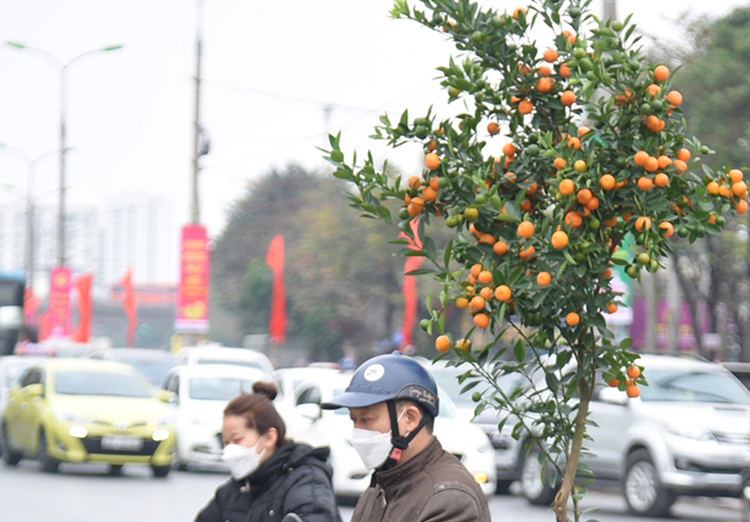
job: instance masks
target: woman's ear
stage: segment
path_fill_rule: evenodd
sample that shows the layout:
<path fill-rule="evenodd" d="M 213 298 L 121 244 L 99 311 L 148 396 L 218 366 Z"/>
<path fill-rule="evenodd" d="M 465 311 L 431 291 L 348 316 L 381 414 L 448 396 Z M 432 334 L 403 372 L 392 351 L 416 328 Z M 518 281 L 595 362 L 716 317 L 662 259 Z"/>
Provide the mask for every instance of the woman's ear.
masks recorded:
<path fill-rule="evenodd" d="M 264 436 L 264 446 L 269 449 L 275 449 L 279 441 L 279 434 L 276 428 L 272 427 L 267 430 Z"/>

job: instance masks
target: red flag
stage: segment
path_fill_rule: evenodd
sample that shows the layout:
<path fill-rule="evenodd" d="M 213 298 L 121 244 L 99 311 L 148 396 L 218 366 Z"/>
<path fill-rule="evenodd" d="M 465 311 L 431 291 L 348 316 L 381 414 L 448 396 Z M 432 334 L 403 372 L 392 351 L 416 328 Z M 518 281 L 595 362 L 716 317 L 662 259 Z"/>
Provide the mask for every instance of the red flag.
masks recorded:
<path fill-rule="evenodd" d="M 27 326 L 32 328 L 37 325 L 37 315 L 39 307 L 39 300 L 35 295 L 32 287 L 27 287 L 24 296 L 24 319 Z"/>
<path fill-rule="evenodd" d="M 83 343 L 88 343 L 91 335 L 92 317 L 92 312 L 91 293 L 93 278 L 93 274 L 89 273 L 81 276 L 75 280 L 75 286 L 78 292 L 79 323 L 73 335 L 73 341 Z"/>
<path fill-rule="evenodd" d="M 418 289 L 416 276 L 411 276 L 405 275 L 403 281 L 402 289 L 404 300 L 404 312 L 402 328 L 402 335 L 403 341 L 402 348 L 413 344 L 413 333 L 417 322 L 418 312 Z M 408 239 L 410 242 L 409 248 L 416 250 L 421 250 L 422 245 L 418 235 L 419 219 L 417 218 L 410 223 L 414 239 L 410 238 L 402 232 L 399 237 Z M 404 267 L 404 274 L 419 269 L 424 261 L 424 257 L 407 257 Z"/>
<path fill-rule="evenodd" d="M 39 320 L 37 338 L 39 342 L 46 340 L 50 334 L 50 320 L 49 311 L 45 311 L 41 316 Z"/>
<path fill-rule="evenodd" d="M 125 312 L 128 317 L 128 322 L 127 343 L 128 347 L 135 347 L 135 336 L 137 325 L 137 310 L 136 299 L 132 277 L 132 267 L 127 273 L 120 283 L 124 287 L 125 295 L 123 305 Z"/>
<path fill-rule="evenodd" d="M 276 235 L 272 241 L 267 252 L 266 261 L 273 273 L 273 285 L 272 302 L 269 325 L 269 331 L 270 341 L 277 344 L 282 344 L 286 341 L 287 316 L 284 277 L 285 251 L 284 235 Z"/>

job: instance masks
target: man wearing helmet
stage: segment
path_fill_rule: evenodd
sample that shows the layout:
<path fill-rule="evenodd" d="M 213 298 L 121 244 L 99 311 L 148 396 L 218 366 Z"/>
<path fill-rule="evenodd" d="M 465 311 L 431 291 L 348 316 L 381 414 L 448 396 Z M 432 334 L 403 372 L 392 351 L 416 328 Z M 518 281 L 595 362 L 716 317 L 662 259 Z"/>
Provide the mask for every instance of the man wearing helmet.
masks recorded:
<path fill-rule="evenodd" d="M 358 368 L 345 392 L 321 406 L 325 409 L 349 408 L 354 427 L 351 442 L 368 468 L 374 470 L 370 487 L 359 499 L 351 522 L 487 522 L 491 520 L 487 499 L 469 472 L 456 457 L 444 451 L 439 442 L 432 434 L 434 421 L 439 409 L 437 386 L 433 377 L 419 362 L 398 352 L 371 358 Z"/>

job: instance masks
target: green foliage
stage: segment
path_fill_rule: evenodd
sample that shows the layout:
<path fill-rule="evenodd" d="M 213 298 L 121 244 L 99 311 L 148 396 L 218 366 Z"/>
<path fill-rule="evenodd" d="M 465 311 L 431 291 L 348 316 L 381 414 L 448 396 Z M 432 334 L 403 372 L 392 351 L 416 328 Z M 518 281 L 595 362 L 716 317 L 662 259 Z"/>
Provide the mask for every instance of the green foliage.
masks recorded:
<path fill-rule="evenodd" d="M 747 161 L 750 145 L 750 79 L 746 73 L 750 63 L 750 7 L 734 10 L 728 17 L 711 24 L 710 39 L 700 52 L 687 57 L 687 61 L 676 82 L 686 99 L 684 109 L 689 118 L 691 129 L 695 134 L 710 142 L 717 151 L 715 158 L 735 164 L 742 164 Z M 707 163 L 717 166 L 710 158 Z"/>
<path fill-rule="evenodd" d="M 504 15 L 466 0 L 422 0 L 413 8 L 401 0 L 392 11 L 394 17 L 408 18 L 451 37 L 461 55 L 439 69 L 449 102 L 460 102 L 467 110 L 452 119 L 440 119 L 431 111 L 412 120 L 406 110 L 396 122 L 383 115 L 373 137 L 395 147 L 408 143 L 419 143 L 425 150 L 425 171 L 405 182 L 387 176 L 368 153 L 363 162 L 346 161 L 337 136 L 331 136 L 331 149 L 326 156 L 335 168 L 334 175 L 358 188 L 359 195 L 350 198 L 354 207 L 411 235 L 411 220 L 420 217 L 419 236 L 424 245 L 421 251 L 401 250 L 401 254 L 424 256 L 442 287 L 432 318 L 441 332 L 441 318 L 451 304 L 465 301 L 476 325 L 463 339 L 474 337 L 471 349 L 452 339 L 451 361 L 471 365 L 465 382 L 489 382 L 493 390 L 479 398 L 479 406 L 511 410 L 519 420 L 513 432 L 532 434 L 565 481 L 557 512 L 560 521 L 572 490 L 584 439 L 588 403 L 599 379 L 620 379 L 620 386 L 645 384 L 644 376 L 629 384 L 625 371 L 636 357 L 625 344 L 615 345 L 604 315 L 619 295 L 611 289 L 611 264 L 625 264 L 631 277 L 639 277 L 642 269 L 655 272 L 670 249 L 668 238 L 676 228 L 691 241 L 723 230 L 723 215 L 747 197 L 745 184 L 733 186 L 727 166 L 716 170 L 700 161 L 711 149 L 686 136 L 680 110 L 662 69 L 645 61 L 632 25 L 599 20 L 587 11 L 590 0 L 537 0 L 527 9 Z M 529 385 L 510 395 L 497 385 L 498 379 L 510 373 L 524 374 Z M 438 248 L 429 233 L 442 223 L 455 235 L 445 249 Z M 617 247 L 631 233 L 638 250 L 630 261 L 616 255 Z M 532 38 L 532 26 L 547 26 L 549 43 L 539 47 Z M 508 330 L 515 333 L 514 359 L 502 358 Z M 540 285 L 537 274 L 551 273 L 551 285 Z M 405 204 L 397 214 L 388 209 L 392 200 Z M 509 142 L 498 152 L 499 128 Z M 710 181 L 723 185 L 721 193 L 708 189 Z M 603 176 L 613 176 L 611 187 L 605 184 Z"/>

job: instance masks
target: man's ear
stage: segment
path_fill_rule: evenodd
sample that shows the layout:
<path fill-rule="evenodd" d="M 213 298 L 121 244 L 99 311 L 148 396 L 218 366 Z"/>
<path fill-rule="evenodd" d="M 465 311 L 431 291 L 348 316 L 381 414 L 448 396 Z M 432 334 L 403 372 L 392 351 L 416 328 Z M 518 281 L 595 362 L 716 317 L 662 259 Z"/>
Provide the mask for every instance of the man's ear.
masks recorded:
<path fill-rule="evenodd" d="M 409 403 L 406 408 L 404 415 L 404 418 L 407 420 L 406 429 L 409 432 L 415 431 L 422 418 L 422 414 L 418 406 L 414 405 L 416 404 Z"/>

